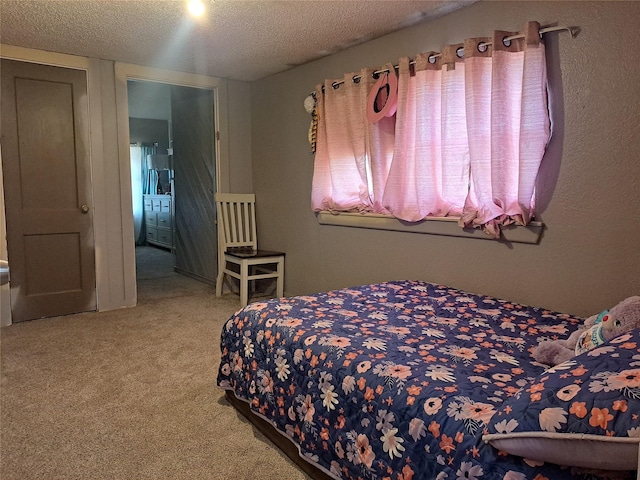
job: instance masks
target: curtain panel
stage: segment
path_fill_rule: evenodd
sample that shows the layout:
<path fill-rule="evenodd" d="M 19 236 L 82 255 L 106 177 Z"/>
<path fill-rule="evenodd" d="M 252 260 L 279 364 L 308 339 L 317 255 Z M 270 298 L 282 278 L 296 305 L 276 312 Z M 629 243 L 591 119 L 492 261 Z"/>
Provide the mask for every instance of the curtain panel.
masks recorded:
<path fill-rule="evenodd" d="M 146 231 L 144 219 L 144 206 L 143 195 L 156 192 L 152 191 L 152 182 L 150 178 L 152 174 L 148 167 L 147 157 L 156 153 L 157 149 L 155 146 L 146 146 L 130 145 L 130 152 L 131 173 L 132 193 L 132 203 L 134 222 L 134 227 L 135 245 L 144 245 L 146 242 Z"/>
<path fill-rule="evenodd" d="M 545 52 L 537 22 L 528 22 L 522 38 L 504 41 L 517 33 L 496 31 L 492 37 L 467 39 L 463 44 L 445 46 L 440 53 L 430 52 L 418 55 L 415 59 L 401 58 L 398 67 L 398 103 L 395 115 L 370 124 L 366 117 L 367 98 L 375 81 L 371 68 L 345 75 L 342 82 L 328 80 L 315 91 L 318 118 L 317 141 L 312 192 L 312 208 L 316 211 L 355 211 L 387 214 L 408 222 L 417 222 L 432 216 L 457 216 L 462 227 L 480 227 L 492 237 L 500 237 L 500 227 L 513 223 L 525 225 L 534 217 L 536 177 L 550 136 L 550 122 L 547 104 Z"/>
<path fill-rule="evenodd" d="M 317 85 L 316 90 L 318 123 L 312 195 L 313 208 L 317 211 L 353 211 L 383 213 L 389 214 L 380 204 L 385 186 L 388 169 L 394 146 L 395 117 L 385 118 L 374 124 L 367 122 L 366 113 L 367 96 L 375 81 L 372 69 L 364 69 L 358 74 L 346 74 L 341 84 L 337 88 L 333 80 L 326 80 L 324 85 Z"/>

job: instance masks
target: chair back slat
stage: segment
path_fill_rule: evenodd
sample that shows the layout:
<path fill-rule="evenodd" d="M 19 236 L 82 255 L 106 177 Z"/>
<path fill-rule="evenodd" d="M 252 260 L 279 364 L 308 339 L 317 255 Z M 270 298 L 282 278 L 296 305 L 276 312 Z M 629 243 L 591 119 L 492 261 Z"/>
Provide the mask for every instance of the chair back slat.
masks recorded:
<path fill-rule="evenodd" d="M 236 214 L 237 206 L 237 202 L 228 202 L 227 206 L 229 210 L 228 216 L 229 215 L 230 228 L 229 233 L 229 243 L 234 244 L 239 243 L 238 235 L 237 231 L 236 220 L 237 212 Z"/>
<path fill-rule="evenodd" d="M 248 203 L 243 203 L 241 206 L 243 211 L 243 215 L 242 215 L 244 223 L 244 227 L 243 232 L 244 236 L 243 241 L 251 241 L 252 237 L 251 230 L 252 221 L 251 223 L 251 213 L 252 215 L 251 205 Z"/>

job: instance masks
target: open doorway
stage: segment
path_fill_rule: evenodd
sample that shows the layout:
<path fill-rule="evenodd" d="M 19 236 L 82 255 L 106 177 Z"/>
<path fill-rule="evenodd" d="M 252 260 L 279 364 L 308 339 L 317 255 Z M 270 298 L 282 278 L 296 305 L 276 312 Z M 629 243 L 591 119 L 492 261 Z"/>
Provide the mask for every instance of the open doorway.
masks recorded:
<path fill-rule="evenodd" d="M 213 197 L 217 184 L 214 96 L 214 90 L 173 85 L 150 81 L 127 80 L 129 119 L 132 202 L 136 251 L 136 279 L 139 303 L 159 296 L 178 295 L 211 287 L 215 282 L 217 271 L 217 238 Z"/>

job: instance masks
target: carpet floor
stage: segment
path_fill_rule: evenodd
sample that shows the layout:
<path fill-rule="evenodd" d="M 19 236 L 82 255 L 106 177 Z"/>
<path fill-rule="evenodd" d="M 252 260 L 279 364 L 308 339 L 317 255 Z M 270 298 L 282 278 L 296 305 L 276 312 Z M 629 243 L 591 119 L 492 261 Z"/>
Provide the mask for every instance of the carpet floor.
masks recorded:
<path fill-rule="evenodd" d="M 138 306 L 115 311 L 86 313 L 25 322 L 2 328 L 0 335 L 1 382 L 0 387 L 0 477 L 4 480 L 51 479 L 245 479 L 257 480 L 278 479 L 307 480 L 307 476 L 225 401 L 223 391 L 215 385 L 220 355 L 219 337 L 222 326 L 239 306 L 238 296 L 229 294 L 216 299 L 213 287 L 174 273 L 150 272 L 138 267 Z"/>

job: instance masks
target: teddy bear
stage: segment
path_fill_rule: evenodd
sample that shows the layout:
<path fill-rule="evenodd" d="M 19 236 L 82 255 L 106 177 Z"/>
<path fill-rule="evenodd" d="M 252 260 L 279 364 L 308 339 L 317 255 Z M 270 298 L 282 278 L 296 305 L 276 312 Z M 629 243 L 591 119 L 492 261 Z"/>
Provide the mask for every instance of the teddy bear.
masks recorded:
<path fill-rule="evenodd" d="M 533 356 L 536 361 L 548 365 L 556 365 L 564 362 L 575 356 L 592 349 L 623 333 L 640 327 L 640 296 L 633 296 L 625 299 L 610 309 L 590 317 L 585 320 L 583 327 L 574 332 L 565 340 L 542 341 L 533 351 Z"/>

